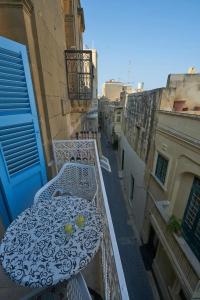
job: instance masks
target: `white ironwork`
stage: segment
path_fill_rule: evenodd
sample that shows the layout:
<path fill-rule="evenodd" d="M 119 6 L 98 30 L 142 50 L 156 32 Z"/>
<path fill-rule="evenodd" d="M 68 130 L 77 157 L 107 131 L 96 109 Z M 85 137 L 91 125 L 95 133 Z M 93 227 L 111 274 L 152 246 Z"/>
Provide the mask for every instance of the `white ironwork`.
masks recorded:
<path fill-rule="evenodd" d="M 66 294 L 67 298 L 65 299 L 70 300 L 92 300 L 91 296 L 90 295 L 85 281 L 80 272 L 78 275 L 73 277 L 72 279 L 68 281 L 67 286 Z"/>
<path fill-rule="evenodd" d="M 77 163 L 65 163 L 56 177 L 55 177 L 39 190 L 36 194 L 34 200 L 34 204 L 41 200 L 46 199 L 51 199 L 52 195 L 58 196 L 61 195 L 65 195 L 76 196 L 81 197 L 90 201 L 95 201 L 96 196 L 97 192 L 97 184 L 94 166 Z"/>
<path fill-rule="evenodd" d="M 108 158 L 102 155 L 100 159 L 100 164 L 102 168 L 109 172 L 111 172 L 111 168 Z"/>
<path fill-rule="evenodd" d="M 84 164 L 84 163 L 94 165 L 95 169 L 97 182 L 98 186 L 97 199 L 97 205 L 101 210 L 104 220 L 105 225 L 104 230 L 104 235 L 102 245 L 102 258 L 104 277 L 104 299 L 107 300 L 116 299 L 129 300 L 129 297 L 126 284 L 123 270 L 118 248 L 110 212 L 101 169 L 97 148 L 96 141 L 94 140 L 54 140 L 53 143 L 54 156 L 56 167 L 58 172 L 62 166 L 66 162 L 78 162 Z"/>
<path fill-rule="evenodd" d="M 48 299 L 57 300 L 61 293 L 63 295 L 62 298 L 64 300 L 92 300 L 88 289 L 85 281 L 81 273 L 78 274 L 67 281 L 66 281 L 55 286 L 53 292 L 51 292 L 51 288 L 45 289 L 35 289 L 21 299 L 22 300 L 31 300 L 42 299 L 40 300 L 46 299 L 44 300 Z"/>

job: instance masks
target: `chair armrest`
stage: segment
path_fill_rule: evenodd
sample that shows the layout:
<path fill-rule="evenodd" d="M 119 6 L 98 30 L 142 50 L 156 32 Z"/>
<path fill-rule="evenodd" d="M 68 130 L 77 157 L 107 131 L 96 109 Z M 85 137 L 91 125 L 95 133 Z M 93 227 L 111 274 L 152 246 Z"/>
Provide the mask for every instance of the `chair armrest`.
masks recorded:
<path fill-rule="evenodd" d="M 57 176 L 51 180 L 42 187 L 35 195 L 34 200 L 34 204 L 38 202 L 39 201 L 46 199 L 48 200 L 48 199 L 52 197 L 52 196 L 55 192 L 57 188 L 57 184 L 58 180 Z"/>

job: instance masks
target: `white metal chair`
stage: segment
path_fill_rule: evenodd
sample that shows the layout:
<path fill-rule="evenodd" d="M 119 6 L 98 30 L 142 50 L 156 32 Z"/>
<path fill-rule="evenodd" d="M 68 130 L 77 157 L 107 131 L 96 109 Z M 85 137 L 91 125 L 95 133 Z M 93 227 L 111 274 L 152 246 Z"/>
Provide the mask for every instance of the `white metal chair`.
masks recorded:
<path fill-rule="evenodd" d="M 22 300 L 34 300 L 39 299 L 44 300 L 48 299 L 55 300 L 59 298 L 60 299 L 59 295 L 62 294 L 63 296 L 62 300 L 92 300 L 92 299 L 85 281 L 81 273 L 80 273 L 69 279 L 69 280 L 62 283 L 58 284 L 54 287 L 54 291 L 51 291 L 53 287 L 51 287 L 44 289 L 35 289 L 31 292 L 25 296 L 20 299 Z"/>
<path fill-rule="evenodd" d="M 97 184 L 95 171 L 95 167 L 90 165 L 86 165 L 77 163 L 65 163 L 59 172 L 56 177 L 55 177 L 40 189 L 36 194 L 34 198 L 34 204 L 41 200 L 48 199 L 59 196 L 66 195 L 77 196 L 88 200 L 89 201 L 95 201 L 97 192 Z"/>

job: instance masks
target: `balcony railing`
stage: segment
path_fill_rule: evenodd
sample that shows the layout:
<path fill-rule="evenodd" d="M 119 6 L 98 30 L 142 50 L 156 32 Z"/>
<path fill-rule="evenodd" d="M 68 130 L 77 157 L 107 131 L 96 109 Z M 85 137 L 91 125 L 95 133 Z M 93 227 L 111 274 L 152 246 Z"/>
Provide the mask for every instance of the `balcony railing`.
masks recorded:
<path fill-rule="evenodd" d="M 72 100 L 90 100 L 92 99 L 93 91 L 93 72 L 92 55 L 92 51 L 90 50 L 74 50 L 70 49 L 65 51 L 66 66 L 68 86 L 68 91 L 69 99 Z"/>
<path fill-rule="evenodd" d="M 114 230 L 110 212 L 106 193 L 102 175 L 96 142 L 95 140 L 58 140 L 53 142 L 54 157 L 57 171 L 59 171 L 65 161 L 76 162 L 95 165 L 95 167 L 98 186 L 97 205 L 98 209 L 102 212 L 104 227 L 104 237 L 102 242 L 100 254 L 101 256 L 101 262 L 99 265 L 99 271 L 103 276 L 103 286 L 101 282 L 99 285 L 103 287 L 102 296 L 104 300 L 115 299 L 129 300 L 129 298 L 125 280 L 121 261 L 118 248 Z"/>
<path fill-rule="evenodd" d="M 159 209 L 159 205 L 156 205 L 156 202 L 151 198 L 151 207 L 150 212 L 151 222 L 169 257 L 175 269 L 178 276 L 185 286 L 188 292 L 190 297 L 196 292 L 200 284 L 200 280 L 198 272 L 190 262 L 181 248 L 178 239 L 175 235 L 171 233 L 167 230 L 167 226 L 166 222 Z"/>

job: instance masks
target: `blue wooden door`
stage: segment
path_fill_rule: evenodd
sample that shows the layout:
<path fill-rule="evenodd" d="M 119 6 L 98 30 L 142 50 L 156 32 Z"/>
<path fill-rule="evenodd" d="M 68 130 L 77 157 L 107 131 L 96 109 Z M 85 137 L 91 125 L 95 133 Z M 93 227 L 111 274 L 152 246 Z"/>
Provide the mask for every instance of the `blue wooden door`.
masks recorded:
<path fill-rule="evenodd" d="M 10 222 L 21 212 L 32 204 L 34 196 L 38 189 L 46 183 L 46 172 L 39 127 L 30 71 L 26 47 L 20 44 L 2 37 L 0 37 L 0 178 L 1 196 L 0 213 L 5 226 Z"/>

